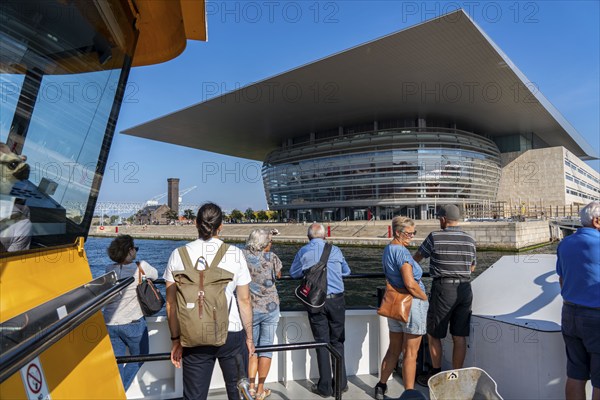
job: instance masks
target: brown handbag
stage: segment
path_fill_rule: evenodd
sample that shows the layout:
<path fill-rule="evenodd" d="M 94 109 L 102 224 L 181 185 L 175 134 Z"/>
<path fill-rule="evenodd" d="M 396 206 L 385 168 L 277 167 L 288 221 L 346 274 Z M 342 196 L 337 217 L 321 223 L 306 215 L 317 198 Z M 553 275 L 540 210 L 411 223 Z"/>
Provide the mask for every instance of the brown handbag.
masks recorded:
<path fill-rule="evenodd" d="M 384 297 L 380 306 L 377 312 L 379 315 L 406 323 L 408 320 L 412 303 L 413 296 L 405 289 L 396 289 L 388 282 L 386 282 L 386 289 Z"/>

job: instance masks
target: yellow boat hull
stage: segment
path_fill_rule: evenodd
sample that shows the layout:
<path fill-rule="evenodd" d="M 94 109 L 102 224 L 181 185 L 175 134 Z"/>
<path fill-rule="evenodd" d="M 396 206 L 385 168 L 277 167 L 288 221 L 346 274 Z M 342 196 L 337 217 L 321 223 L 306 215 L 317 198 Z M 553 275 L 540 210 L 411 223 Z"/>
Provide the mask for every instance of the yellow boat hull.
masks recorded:
<path fill-rule="evenodd" d="M 123 388 L 108 332 L 101 311 L 96 313 L 38 356 L 43 374 L 44 381 L 51 399 L 112 399 L 125 398 L 125 392 Z M 82 238 L 76 244 L 42 251 L 30 251 L 26 253 L 15 253 L 2 258 L 0 268 L 0 322 L 4 322 L 31 309 L 57 297 L 92 280 L 90 269 L 83 245 Z M 23 399 L 29 397 L 23 377 L 18 371 L 0 385 L 0 399 Z"/>

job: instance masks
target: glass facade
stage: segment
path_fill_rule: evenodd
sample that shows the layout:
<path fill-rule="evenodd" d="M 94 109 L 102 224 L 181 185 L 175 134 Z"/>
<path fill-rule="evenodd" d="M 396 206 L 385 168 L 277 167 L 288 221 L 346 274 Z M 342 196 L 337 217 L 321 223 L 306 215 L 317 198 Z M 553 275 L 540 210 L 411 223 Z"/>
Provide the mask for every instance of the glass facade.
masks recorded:
<path fill-rule="evenodd" d="M 388 218 L 401 212 L 405 215 L 427 211 L 436 203 L 469 203 L 495 200 L 501 173 L 499 151 L 494 142 L 479 135 L 455 129 L 427 127 L 380 130 L 335 136 L 298 144 L 290 144 L 271 153 L 264 162 L 262 171 L 265 190 L 270 209 L 284 211 L 284 216 L 301 220 L 364 219 L 375 217 Z"/>

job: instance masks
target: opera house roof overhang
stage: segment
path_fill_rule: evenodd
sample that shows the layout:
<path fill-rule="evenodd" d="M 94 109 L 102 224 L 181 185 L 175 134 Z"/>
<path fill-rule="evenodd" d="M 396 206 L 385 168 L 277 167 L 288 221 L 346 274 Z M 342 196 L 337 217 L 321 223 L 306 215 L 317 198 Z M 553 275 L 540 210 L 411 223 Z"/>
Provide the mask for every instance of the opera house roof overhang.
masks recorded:
<path fill-rule="evenodd" d="M 451 121 L 460 128 L 490 137 L 520 134 L 527 136 L 534 134 L 550 147 L 563 146 L 582 159 L 598 158 L 596 152 L 475 23 L 465 12 L 460 10 L 355 47 L 126 130 L 126 134 L 249 159 L 263 161 L 269 152 L 279 147 L 287 139 L 344 126 L 411 116 L 426 119 Z"/>

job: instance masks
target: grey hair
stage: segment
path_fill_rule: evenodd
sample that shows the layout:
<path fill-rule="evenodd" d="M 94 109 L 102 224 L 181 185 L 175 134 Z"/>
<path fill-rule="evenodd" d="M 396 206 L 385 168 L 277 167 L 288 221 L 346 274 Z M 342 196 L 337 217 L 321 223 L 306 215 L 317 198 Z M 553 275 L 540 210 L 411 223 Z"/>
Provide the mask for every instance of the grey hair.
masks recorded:
<path fill-rule="evenodd" d="M 415 222 L 411 219 L 407 217 L 401 216 L 397 216 L 392 219 L 392 230 L 395 238 L 396 232 L 400 231 L 400 232 L 404 231 L 405 228 L 409 227 L 413 227 L 415 226 Z"/>
<path fill-rule="evenodd" d="M 593 201 L 580 210 L 580 216 L 581 222 L 584 227 L 591 227 L 593 218 L 600 217 L 600 201 Z"/>
<path fill-rule="evenodd" d="M 319 223 L 314 223 L 309 226 L 308 230 L 307 235 L 309 239 L 320 238 L 325 238 L 325 229 L 323 225 Z"/>
<path fill-rule="evenodd" d="M 269 231 L 262 229 L 253 229 L 250 234 L 246 242 L 246 248 L 252 251 L 261 251 L 267 247 L 271 240 L 271 234 Z"/>

